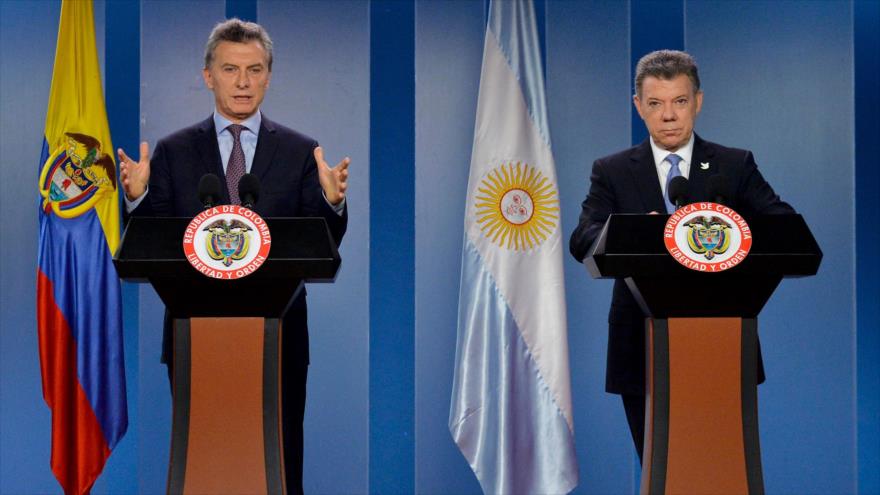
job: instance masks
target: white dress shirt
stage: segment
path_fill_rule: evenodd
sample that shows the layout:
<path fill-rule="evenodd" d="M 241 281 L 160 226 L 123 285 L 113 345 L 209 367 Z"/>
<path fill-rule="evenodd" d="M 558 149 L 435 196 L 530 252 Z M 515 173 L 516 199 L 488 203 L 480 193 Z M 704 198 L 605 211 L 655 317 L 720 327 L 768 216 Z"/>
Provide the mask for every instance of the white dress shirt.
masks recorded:
<path fill-rule="evenodd" d="M 690 138 L 686 144 L 680 148 L 674 151 L 669 151 L 659 148 L 650 137 L 650 143 L 663 197 L 666 198 L 667 192 L 666 190 L 667 178 L 672 166 L 665 158 L 671 154 L 676 154 L 683 159 L 679 163 L 679 168 L 682 176 L 689 179 L 689 172 L 693 154 L 694 140 L 694 133 L 692 132 Z"/>

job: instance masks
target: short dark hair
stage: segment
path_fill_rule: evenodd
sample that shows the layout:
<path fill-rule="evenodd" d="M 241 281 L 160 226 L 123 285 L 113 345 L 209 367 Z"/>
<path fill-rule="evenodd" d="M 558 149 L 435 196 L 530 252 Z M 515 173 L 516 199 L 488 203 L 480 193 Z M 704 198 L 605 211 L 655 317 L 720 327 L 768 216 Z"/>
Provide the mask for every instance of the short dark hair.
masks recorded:
<path fill-rule="evenodd" d="M 670 50 L 658 50 L 650 53 L 642 57 L 637 64 L 636 68 L 635 83 L 636 95 L 641 97 L 642 85 L 645 78 L 649 76 L 664 80 L 670 80 L 682 74 L 686 75 L 690 80 L 695 93 L 700 90 L 700 82 L 697 65 L 692 56 L 682 51 Z"/>
<path fill-rule="evenodd" d="M 268 70 L 272 71 L 273 55 L 273 44 L 271 39 L 265 29 L 257 23 L 243 21 L 237 18 L 231 18 L 216 25 L 209 36 L 205 49 L 205 69 L 209 68 L 213 60 L 216 47 L 221 42 L 225 41 L 239 43 L 247 43 L 253 41 L 258 41 L 263 47 L 267 55 L 268 66 Z"/>

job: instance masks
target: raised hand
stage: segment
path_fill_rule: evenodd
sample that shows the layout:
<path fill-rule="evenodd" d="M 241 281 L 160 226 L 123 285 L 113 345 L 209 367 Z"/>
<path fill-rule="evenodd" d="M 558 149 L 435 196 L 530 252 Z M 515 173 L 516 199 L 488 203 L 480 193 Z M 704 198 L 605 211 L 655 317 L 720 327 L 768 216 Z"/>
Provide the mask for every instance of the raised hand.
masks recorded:
<path fill-rule="evenodd" d="M 125 195 L 131 202 L 143 195 L 146 190 L 150 174 L 149 146 L 147 142 L 141 142 L 139 147 L 140 157 L 139 162 L 134 162 L 120 147 L 118 150 L 120 169 L 120 178 Z"/>
<path fill-rule="evenodd" d="M 348 171 L 348 167 L 351 161 L 349 157 L 345 158 L 334 167 L 330 168 L 324 158 L 321 146 L 314 148 L 314 155 L 318 169 L 319 181 L 327 201 L 333 205 L 337 205 L 345 198 L 345 194 L 347 187 Z"/>

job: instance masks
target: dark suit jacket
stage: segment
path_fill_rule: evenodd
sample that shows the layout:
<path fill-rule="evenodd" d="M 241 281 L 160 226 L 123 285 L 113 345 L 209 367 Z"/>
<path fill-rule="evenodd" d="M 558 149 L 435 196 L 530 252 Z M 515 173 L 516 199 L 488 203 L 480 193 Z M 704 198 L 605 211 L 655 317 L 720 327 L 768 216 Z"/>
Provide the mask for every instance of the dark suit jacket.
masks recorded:
<path fill-rule="evenodd" d="M 665 213 L 665 205 L 649 140 L 624 151 L 596 160 L 593 166 L 589 193 L 583 203 L 579 223 L 570 238 L 570 252 L 581 263 L 611 213 L 648 213 L 653 211 Z M 706 190 L 709 176 L 717 174 L 726 176 L 729 188 L 726 195 L 727 204 L 747 219 L 760 214 L 783 213 L 795 213 L 791 206 L 781 200 L 761 175 L 750 151 L 725 147 L 696 137 L 689 173 L 687 202 L 712 201 Z M 645 348 L 644 315 L 623 280 L 615 280 L 609 317 L 609 337 L 606 376 L 606 390 L 613 393 L 630 394 L 645 394 Z M 759 350 L 759 383 L 765 379 Z M 710 168 L 703 170 L 701 163 L 708 163 Z"/>
<path fill-rule="evenodd" d="M 313 151 L 318 144 L 315 140 L 269 120 L 263 115 L 251 171 L 260 179 L 261 189 L 260 196 L 253 209 L 263 217 L 289 217 L 320 216 L 324 217 L 337 244 L 341 241 L 347 227 L 347 208 L 340 216 L 326 203 L 320 186 Z M 220 177 L 223 190 L 219 204 L 228 204 L 230 200 L 225 180 L 213 119 L 213 117 L 172 134 L 158 141 L 151 159 L 151 170 L 148 194 L 131 214 L 139 216 L 164 216 L 193 217 L 204 209 L 198 198 L 198 183 L 203 174 L 212 173 Z M 295 314 L 306 312 L 305 291 L 295 300 L 284 318 L 285 340 L 292 338 L 297 341 L 298 355 L 302 363 L 308 363 L 308 333 L 303 324 L 296 325 Z M 166 315 L 162 362 L 169 362 L 171 358 L 170 326 Z"/>

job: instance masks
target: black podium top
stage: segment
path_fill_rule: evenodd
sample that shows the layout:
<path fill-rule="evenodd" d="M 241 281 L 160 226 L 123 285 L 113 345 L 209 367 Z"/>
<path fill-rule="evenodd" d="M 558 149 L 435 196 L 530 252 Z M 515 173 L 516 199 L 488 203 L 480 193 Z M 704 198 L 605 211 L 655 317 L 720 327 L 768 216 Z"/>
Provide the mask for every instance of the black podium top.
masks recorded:
<path fill-rule="evenodd" d="M 664 230 L 670 215 L 615 214 L 610 216 L 584 262 L 590 274 L 595 278 L 623 278 L 647 315 L 657 317 L 684 316 L 732 316 L 755 317 L 783 278 L 816 275 L 823 254 L 801 215 L 765 215 L 747 219 L 752 233 L 752 244 L 749 255 L 735 267 L 719 272 L 701 272 L 685 268 L 669 254 L 664 243 Z"/>
<path fill-rule="evenodd" d="M 324 219 L 319 217 L 297 218 L 265 218 L 272 237 L 271 248 L 266 262 L 255 272 L 245 277 L 232 280 L 219 280 L 200 274 L 186 259 L 183 248 L 183 236 L 191 218 L 134 217 L 129 220 L 113 262 L 120 277 L 131 282 L 150 282 L 174 317 L 205 316 L 252 316 L 279 317 L 304 282 L 334 282 L 341 262 L 337 249 Z"/>

